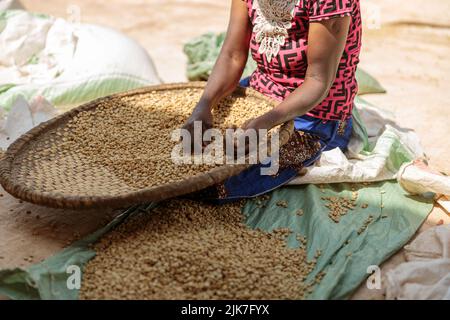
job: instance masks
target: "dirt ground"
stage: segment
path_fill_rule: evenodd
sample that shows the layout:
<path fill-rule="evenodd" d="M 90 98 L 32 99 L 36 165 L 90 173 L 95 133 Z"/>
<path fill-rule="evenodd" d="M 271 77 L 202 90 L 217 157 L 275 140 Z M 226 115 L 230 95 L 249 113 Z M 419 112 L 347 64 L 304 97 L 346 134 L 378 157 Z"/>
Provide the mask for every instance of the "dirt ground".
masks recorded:
<path fill-rule="evenodd" d="M 370 102 L 394 112 L 402 126 L 412 128 L 419 134 L 432 166 L 440 171 L 450 173 L 448 139 L 450 135 L 450 113 L 448 109 L 450 102 L 450 23 L 448 16 L 450 0 L 429 0 L 425 7 L 420 0 L 397 0 L 394 7 L 391 0 L 379 0 L 375 1 L 361 0 L 365 25 L 361 66 L 381 81 L 388 94 L 364 96 Z M 208 31 L 218 32 L 226 29 L 230 0 L 109 0 L 53 0 L 41 1 L 21 0 L 27 10 L 50 14 L 67 19 L 73 19 L 73 13 L 79 11 L 82 23 L 93 23 L 112 27 L 135 39 L 145 47 L 153 59 L 161 77 L 166 82 L 185 81 L 185 58 L 182 52 L 182 45 L 191 38 Z M 0 268 L 26 265 L 37 262 L 49 256 L 74 240 L 95 230 L 109 221 L 118 211 L 107 210 L 82 212 L 54 210 L 23 203 L 0 191 L 0 220 Z M 450 223 L 450 217 L 437 207 L 420 230 L 436 225 L 441 219 L 445 224 Z M 383 299 L 383 290 L 367 290 L 363 284 L 355 294 L 354 299 Z M 382 266 L 383 273 L 403 260 L 403 255 L 401 251 Z"/>

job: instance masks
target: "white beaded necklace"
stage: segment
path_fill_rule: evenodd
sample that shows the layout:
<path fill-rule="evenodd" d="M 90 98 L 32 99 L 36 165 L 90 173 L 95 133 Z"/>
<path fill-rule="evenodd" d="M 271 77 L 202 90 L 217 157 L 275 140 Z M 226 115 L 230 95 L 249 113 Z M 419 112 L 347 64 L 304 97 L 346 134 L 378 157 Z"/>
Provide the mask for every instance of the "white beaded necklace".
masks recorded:
<path fill-rule="evenodd" d="M 295 8 L 301 0 L 254 0 L 254 6 L 257 16 L 254 23 L 254 31 L 256 35 L 256 41 L 260 44 L 259 53 L 261 54 L 265 54 L 268 61 L 270 62 L 274 56 L 278 54 L 281 46 L 285 43 L 286 38 L 288 35 L 288 31 L 292 26 L 292 20 L 294 16 Z"/>

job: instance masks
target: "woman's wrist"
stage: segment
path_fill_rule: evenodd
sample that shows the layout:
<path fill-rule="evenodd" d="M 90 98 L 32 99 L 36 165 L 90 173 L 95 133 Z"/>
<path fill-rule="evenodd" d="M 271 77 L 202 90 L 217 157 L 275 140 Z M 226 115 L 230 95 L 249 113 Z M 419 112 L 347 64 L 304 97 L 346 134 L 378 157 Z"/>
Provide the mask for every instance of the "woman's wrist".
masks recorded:
<path fill-rule="evenodd" d="M 272 125 L 272 127 L 294 120 L 294 119 L 303 115 L 307 113 L 309 109 L 304 107 L 302 107 L 302 103 L 288 99 L 292 96 L 282 102 L 277 106 L 268 112 L 265 116 Z"/>
<path fill-rule="evenodd" d="M 195 108 L 195 110 L 202 111 L 209 110 L 209 112 L 212 108 L 212 102 L 210 99 L 203 97 L 201 97 L 201 98 L 197 104 Z"/>
<path fill-rule="evenodd" d="M 277 108 L 275 108 L 261 116 L 259 118 L 260 125 L 266 129 L 270 130 L 270 129 L 287 121 L 289 121 L 284 119 L 285 117 L 281 114 Z"/>

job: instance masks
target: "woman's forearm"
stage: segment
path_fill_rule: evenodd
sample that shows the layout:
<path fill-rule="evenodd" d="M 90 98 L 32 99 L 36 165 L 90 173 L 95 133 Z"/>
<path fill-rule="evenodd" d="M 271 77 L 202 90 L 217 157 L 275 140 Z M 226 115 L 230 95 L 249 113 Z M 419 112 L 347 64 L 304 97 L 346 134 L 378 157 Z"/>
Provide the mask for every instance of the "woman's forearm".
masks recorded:
<path fill-rule="evenodd" d="M 234 91 L 238 84 L 246 64 L 248 57 L 248 52 L 223 50 L 220 54 L 210 76 L 201 99 L 202 105 L 211 107 L 217 104 L 220 100 Z"/>
<path fill-rule="evenodd" d="M 273 127 L 281 124 L 303 115 L 307 113 L 323 101 L 327 97 L 330 87 L 334 80 L 334 77 L 324 77 L 326 79 L 310 77 L 312 78 L 306 78 L 302 86 L 293 91 L 285 100 L 272 110 L 263 116 L 262 121 L 267 123 L 267 127 Z"/>
<path fill-rule="evenodd" d="M 202 110 L 211 108 L 217 104 L 220 100 L 234 91 L 241 77 L 247 61 L 250 43 L 252 29 L 248 14 L 246 3 L 240 0 L 233 0 L 231 8 L 230 20 L 225 41 L 215 65 L 210 76 L 201 99 L 197 107 Z"/>

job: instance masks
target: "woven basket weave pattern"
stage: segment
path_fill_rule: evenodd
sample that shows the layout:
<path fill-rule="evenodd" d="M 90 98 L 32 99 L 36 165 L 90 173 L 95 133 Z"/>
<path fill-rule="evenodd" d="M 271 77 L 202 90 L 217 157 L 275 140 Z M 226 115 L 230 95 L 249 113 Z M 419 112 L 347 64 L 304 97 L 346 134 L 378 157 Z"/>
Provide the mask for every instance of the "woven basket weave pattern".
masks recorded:
<path fill-rule="evenodd" d="M 0 181 L 6 191 L 19 198 L 34 203 L 53 207 L 66 208 L 119 207 L 144 202 L 157 201 L 196 191 L 208 187 L 242 171 L 248 165 L 227 165 L 216 167 L 210 170 L 173 183 L 150 187 L 136 184 L 106 167 L 96 162 L 85 154 L 64 147 L 65 143 L 59 133 L 67 129 L 68 123 L 81 112 L 94 112 L 98 107 L 112 104 L 120 106 L 122 102 L 138 104 L 150 94 L 161 92 L 170 92 L 176 90 L 186 90 L 187 94 L 191 92 L 202 92 L 205 83 L 188 83 L 185 84 L 159 85 L 99 99 L 79 107 L 38 126 L 27 133 L 13 143 L 4 155 L 0 165 Z M 233 95 L 241 96 L 267 104 L 273 102 L 260 94 L 250 89 L 238 88 Z M 293 129 L 293 123 L 287 123 L 280 130 L 282 144 L 286 143 Z M 166 119 L 177 119 L 181 124 L 185 119 L 186 115 L 174 115 L 166 115 Z"/>

